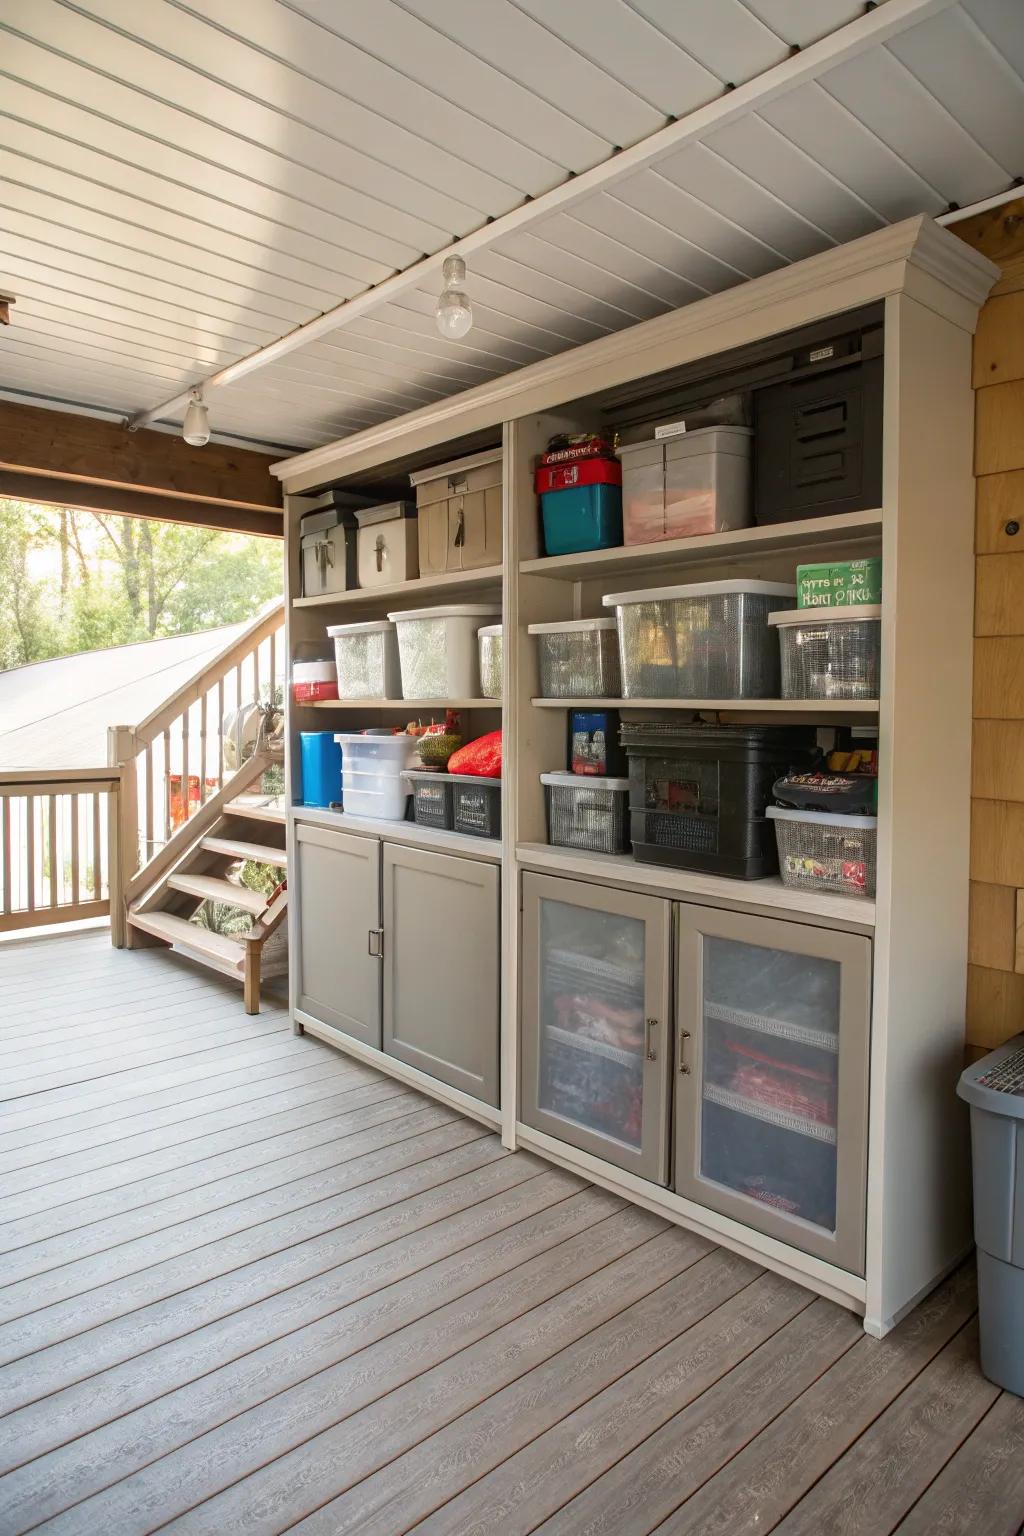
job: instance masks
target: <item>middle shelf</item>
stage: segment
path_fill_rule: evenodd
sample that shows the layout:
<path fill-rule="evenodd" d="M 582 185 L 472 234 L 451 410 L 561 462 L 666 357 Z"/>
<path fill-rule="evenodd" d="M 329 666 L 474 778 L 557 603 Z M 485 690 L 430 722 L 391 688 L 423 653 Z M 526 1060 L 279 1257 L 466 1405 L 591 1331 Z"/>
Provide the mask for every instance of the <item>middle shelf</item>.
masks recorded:
<path fill-rule="evenodd" d="M 402 713 L 415 713 L 419 711 L 457 709 L 478 709 L 501 710 L 501 699 L 486 698 L 391 699 L 387 698 L 369 698 L 356 700 L 322 699 L 310 702 L 305 707 L 323 710 L 345 710 L 349 711 L 370 710 L 392 710 Z"/>
<path fill-rule="evenodd" d="M 656 710 L 685 710 L 697 712 L 741 713 L 746 715 L 766 713 L 800 717 L 824 715 L 834 718 L 848 716 L 859 718 L 877 716 L 880 707 L 877 699 L 733 699 L 619 698 L 565 698 L 533 697 L 532 704 L 540 708 L 573 710 L 577 709 Z"/>

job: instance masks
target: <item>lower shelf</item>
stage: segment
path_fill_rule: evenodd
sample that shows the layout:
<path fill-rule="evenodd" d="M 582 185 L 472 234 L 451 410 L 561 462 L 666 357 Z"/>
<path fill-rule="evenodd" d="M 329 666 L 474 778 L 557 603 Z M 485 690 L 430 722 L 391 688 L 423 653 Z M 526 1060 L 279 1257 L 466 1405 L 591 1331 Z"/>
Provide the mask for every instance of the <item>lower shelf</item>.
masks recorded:
<path fill-rule="evenodd" d="M 837 1139 L 836 1128 L 831 1126 L 750 1098 L 710 1083 L 704 1086 L 703 1099 L 734 1112 L 746 1115 L 785 1130 L 806 1136 L 814 1140 L 834 1145 Z"/>
<path fill-rule="evenodd" d="M 519 862 L 532 868 L 559 873 L 569 877 L 607 881 L 617 886 L 627 885 L 680 900 L 690 897 L 739 906 L 742 910 L 757 909 L 786 912 L 795 917 L 816 917 L 843 929 L 871 932 L 875 922 L 875 903 L 870 899 L 788 889 L 779 878 L 748 881 L 638 862 L 630 854 L 612 855 L 560 848 L 541 843 L 520 843 L 516 849 Z"/>

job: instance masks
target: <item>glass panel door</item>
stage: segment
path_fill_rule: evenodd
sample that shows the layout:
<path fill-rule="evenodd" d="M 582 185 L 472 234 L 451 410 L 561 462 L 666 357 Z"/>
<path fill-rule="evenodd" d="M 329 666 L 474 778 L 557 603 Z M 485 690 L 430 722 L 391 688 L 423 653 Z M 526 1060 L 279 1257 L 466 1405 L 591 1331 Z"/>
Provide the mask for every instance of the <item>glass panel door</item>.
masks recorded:
<path fill-rule="evenodd" d="M 670 903 L 576 882 L 529 875 L 524 877 L 523 1121 L 661 1184 L 667 1180 L 667 1104 L 671 1053 L 668 1032 L 669 943 Z"/>
<path fill-rule="evenodd" d="M 678 1130 L 677 1187 L 680 1192 L 845 1268 L 862 1270 L 870 944 L 866 938 L 761 918 L 684 907 L 680 909 Z"/>

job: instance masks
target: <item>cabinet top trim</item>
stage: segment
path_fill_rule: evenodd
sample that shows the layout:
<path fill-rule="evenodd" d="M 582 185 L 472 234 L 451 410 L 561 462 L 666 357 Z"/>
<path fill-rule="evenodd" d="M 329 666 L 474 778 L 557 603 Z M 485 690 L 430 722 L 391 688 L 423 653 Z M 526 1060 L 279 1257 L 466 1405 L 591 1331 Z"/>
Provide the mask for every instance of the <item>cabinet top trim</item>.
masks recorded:
<path fill-rule="evenodd" d="M 382 424 L 274 464 L 271 469 L 291 495 L 309 491 L 403 453 L 444 443 L 453 437 L 553 406 L 763 337 L 903 291 L 920 277 L 939 283 L 951 296 L 949 319 L 967 309 L 970 328 L 1000 269 L 930 218 L 919 215 L 663 315 L 571 349 Z"/>

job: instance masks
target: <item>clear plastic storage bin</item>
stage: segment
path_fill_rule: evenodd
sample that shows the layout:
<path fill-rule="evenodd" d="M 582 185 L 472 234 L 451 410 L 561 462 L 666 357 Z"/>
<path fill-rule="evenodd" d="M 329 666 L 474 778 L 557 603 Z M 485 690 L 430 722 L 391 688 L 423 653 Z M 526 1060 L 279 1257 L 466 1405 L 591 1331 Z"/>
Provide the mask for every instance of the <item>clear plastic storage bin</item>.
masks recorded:
<path fill-rule="evenodd" d="M 346 700 L 372 699 L 376 698 L 395 699 L 402 697 L 400 668 L 396 626 L 388 620 L 376 620 L 328 627 L 327 633 L 334 643 L 337 678 L 337 697 Z"/>
<path fill-rule="evenodd" d="M 586 778 L 567 772 L 551 772 L 540 775 L 546 794 L 549 844 L 610 854 L 627 853 L 630 847 L 627 822 L 629 781 L 625 778 Z"/>
<path fill-rule="evenodd" d="M 460 604 L 390 613 L 387 618 L 397 625 L 403 695 L 407 699 L 452 699 L 477 697 L 479 693 L 479 662 L 477 632 L 481 625 L 500 618 L 500 607 L 494 604 Z"/>
<path fill-rule="evenodd" d="M 614 618 L 599 618 L 529 625 L 529 633 L 538 637 L 538 649 L 541 696 L 552 698 L 584 698 L 619 697 L 621 689 L 619 647 Z"/>
<path fill-rule="evenodd" d="M 778 628 L 780 648 L 782 697 L 789 699 L 877 699 L 879 692 L 881 633 L 881 605 L 860 605 L 825 609 L 778 611 L 771 616 L 770 623 Z"/>
<path fill-rule="evenodd" d="M 876 884 L 877 838 L 877 817 L 844 816 L 825 813 L 769 807 L 766 814 L 774 823 L 778 847 L 780 875 L 785 886 L 794 889 L 835 892 L 850 896 L 874 897 Z"/>
<path fill-rule="evenodd" d="M 480 681 L 480 697 L 498 699 L 502 698 L 503 680 L 503 644 L 502 625 L 484 626 L 478 630 Z"/>
<path fill-rule="evenodd" d="M 767 621 L 770 613 L 791 603 L 795 596 L 795 586 L 761 581 L 729 580 L 607 595 L 603 605 L 616 608 L 622 669 L 622 696 L 626 698 L 733 699 L 778 697 L 780 671 L 778 649 Z"/>
<path fill-rule="evenodd" d="M 406 735 L 370 736 L 357 733 L 335 734 L 335 741 L 342 747 L 342 794 L 344 811 L 349 814 L 394 821 L 404 820 L 411 787 L 403 773 L 415 764 L 418 738 Z"/>
<path fill-rule="evenodd" d="M 710 426 L 661 439 L 621 446 L 624 542 L 628 545 L 721 532 L 750 525 L 753 520 L 751 488 L 752 429 L 744 427 Z"/>

